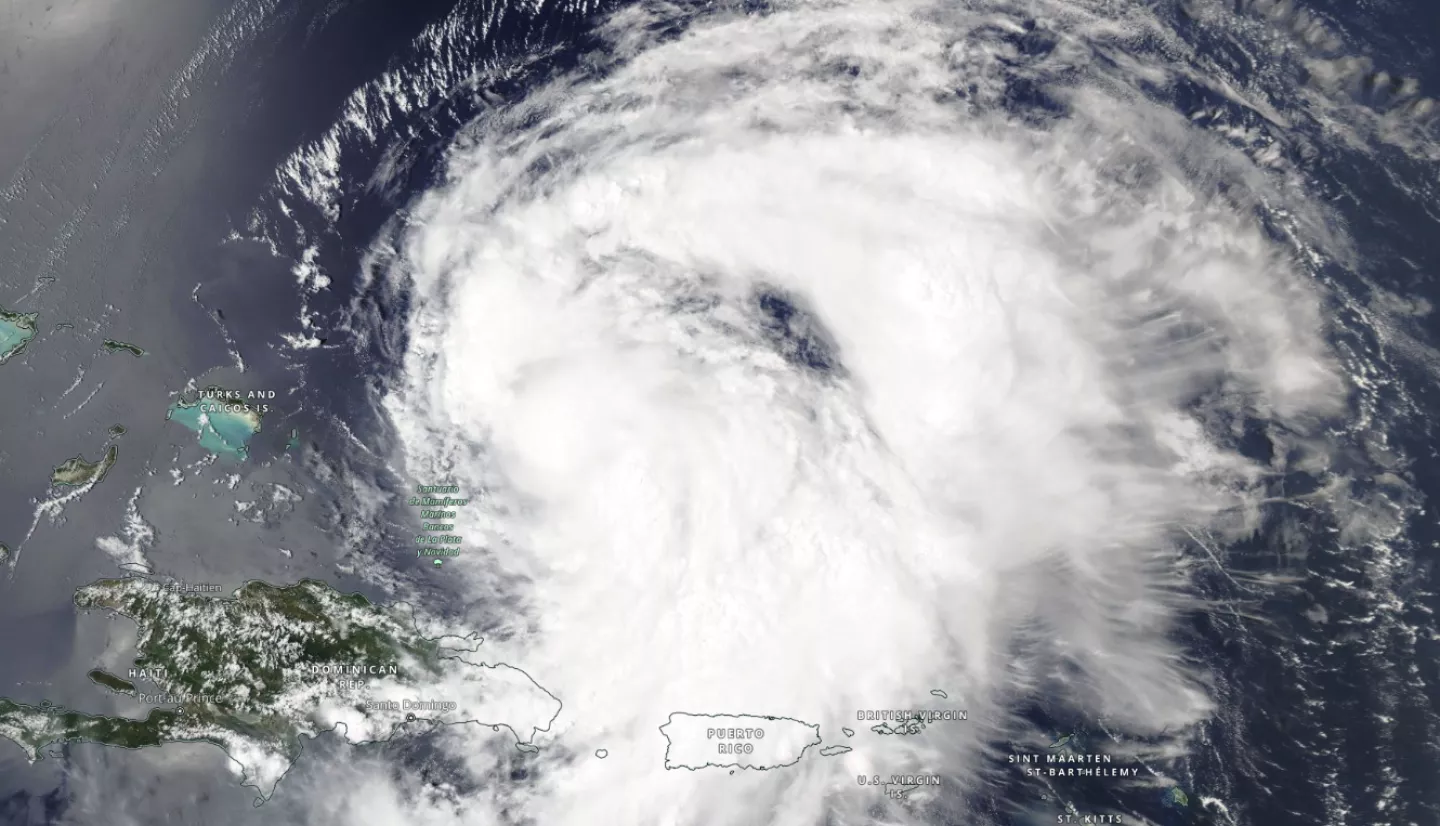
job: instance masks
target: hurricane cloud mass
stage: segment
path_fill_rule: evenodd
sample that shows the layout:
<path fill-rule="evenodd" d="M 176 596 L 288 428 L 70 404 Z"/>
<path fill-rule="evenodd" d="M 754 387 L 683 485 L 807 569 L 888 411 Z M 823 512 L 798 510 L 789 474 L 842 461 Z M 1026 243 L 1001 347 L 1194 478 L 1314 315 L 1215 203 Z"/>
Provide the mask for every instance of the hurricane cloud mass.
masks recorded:
<path fill-rule="evenodd" d="M 1242 532 L 1264 468 L 1234 452 L 1220 423 L 1247 414 L 1298 429 L 1333 410 L 1342 390 L 1328 354 L 1304 251 L 1327 242 L 1308 204 L 1246 153 L 1139 91 L 1166 78 L 1131 46 L 1161 36 L 1143 8 L 1115 19 L 1082 4 L 1010 6 L 856 1 L 779 3 L 763 13 L 634 7 L 609 21 L 598 56 L 487 112 L 452 149 L 446 181 L 414 206 L 389 277 L 408 283 L 410 316 L 404 380 L 386 402 L 410 478 L 456 482 L 478 498 L 455 528 L 477 547 L 454 564 L 477 598 L 515 606 L 485 644 L 494 657 L 522 666 L 566 704 L 528 777 L 462 803 L 369 787 L 346 817 L 363 821 L 737 826 L 921 821 L 964 802 L 997 766 L 994 743 L 1035 741 L 1019 709 L 1041 695 L 1136 736 L 1181 731 L 1212 713 L 1204 671 L 1189 663 L 1170 632 L 1187 599 L 1176 550 L 1188 531 Z M 793 716 L 855 751 L 771 771 L 665 770 L 661 725 L 675 712 Z M 915 737 L 872 735 L 857 709 L 964 708 L 969 720 L 937 723 Z M 943 776 L 939 789 L 889 801 L 855 776 L 920 772 Z M 475 733 L 446 741 L 479 766 L 494 759 Z M 1288 233 L 1263 230 L 1259 214 L 1283 197 Z M 1031 33 L 1038 14 L 1060 38 Z"/>

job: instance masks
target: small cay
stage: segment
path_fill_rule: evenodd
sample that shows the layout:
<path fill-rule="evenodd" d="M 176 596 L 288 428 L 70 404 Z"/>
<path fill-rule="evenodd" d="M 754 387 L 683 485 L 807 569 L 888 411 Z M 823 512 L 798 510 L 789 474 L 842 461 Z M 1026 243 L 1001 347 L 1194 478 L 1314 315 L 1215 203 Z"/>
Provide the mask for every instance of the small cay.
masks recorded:
<path fill-rule="evenodd" d="M 111 339 L 105 339 L 103 342 L 104 349 L 108 352 L 115 353 L 126 352 L 138 358 L 146 355 L 147 351 L 133 344 Z"/>

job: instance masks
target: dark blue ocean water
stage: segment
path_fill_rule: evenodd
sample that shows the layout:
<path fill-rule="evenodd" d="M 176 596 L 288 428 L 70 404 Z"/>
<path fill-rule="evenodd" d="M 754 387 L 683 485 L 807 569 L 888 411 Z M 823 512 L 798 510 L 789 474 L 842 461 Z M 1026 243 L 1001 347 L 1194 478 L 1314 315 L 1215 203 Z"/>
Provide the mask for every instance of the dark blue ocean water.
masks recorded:
<path fill-rule="evenodd" d="M 1269 505 L 1255 538 L 1224 550 L 1224 570 L 1198 565 L 1196 587 L 1219 608 L 1190 616 L 1183 630 L 1188 648 L 1215 676 L 1213 690 L 1222 710 L 1194 741 L 1189 755 L 1162 770 L 1181 779 L 1189 804 L 1151 785 L 1094 781 L 1043 790 L 1020 778 L 996 782 L 989 795 L 968 804 L 999 819 L 1027 823 L 1038 796 L 1086 811 L 1121 811 L 1159 823 L 1440 823 L 1440 722 L 1436 716 L 1440 667 L 1434 629 L 1437 526 L 1429 515 L 1418 516 L 1405 534 L 1379 547 L 1339 545 L 1335 515 L 1291 501 Z M 1286 156 L 1336 212 L 1355 244 L 1355 262 L 1326 267 L 1336 348 L 1381 363 L 1388 372 L 1375 425 L 1412 460 L 1396 471 L 1409 483 L 1409 504 L 1429 503 L 1440 492 L 1430 411 L 1440 411 L 1432 371 L 1408 358 L 1368 326 L 1362 312 L 1377 288 L 1418 301 L 1435 301 L 1440 261 L 1433 167 L 1390 147 L 1346 146 L 1327 135 L 1322 119 L 1306 120 L 1304 102 L 1292 101 Z M 1353 78 L 1353 102 L 1381 114 L 1406 104 L 1385 76 L 1418 78 L 1422 89 L 1440 89 L 1440 66 L 1429 33 L 1440 33 L 1440 11 L 1418 4 L 1370 5 L 1357 10 L 1312 3 L 1305 18 L 1294 7 L 1240 2 L 1233 5 L 1234 28 L 1193 18 L 1183 3 L 1160 4 L 1162 17 L 1215 68 L 1242 86 L 1274 70 L 1303 84 L 1307 61 L 1365 54 L 1371 62 Z M 344 195 L 343 233 L 326 250 L 327 270 L 342 272 L 357 248 L 348 242 L 371 237 L 406 200 L 434 183 L 445 138 L 491 103 L 525 94 L 525 81 L 567 66 L 590 46 L 584 31 L 589 16 L 556 13 L 546 32 L 565 48 L 528 67 L 520 79 L 495 84 L 488 99 L 465 94 L 396 119 L 396 128 L 410 135 L 403 183 L 383 195 L 353 186 Z M 1206 109 L 1211 123 L 1256 130 L 1275 128 L 1259 114 L 1198 84 L 1181 84 L 1148 92 L 1183 113 Z M 1345 36 L 1342 46 L 1300 50 L 1284 66 L 1265 66 L 1247 37 L 1319 23 Z M 1043 122 L 1066 114 L 1033 77 L 1017 77 L 1007 100 L 1017 115 Z M 1064 704 L 1038 701 L 1027 715 L 1043 728 L 1103 740 L 1103 723 L 1074 717 Z M 1325 473 L 1292 472 L 1272 481 L 1275 498 L 1298 498 L 1334 480 Z M 1015 37 L 1021 59 L 1041 60 L 1060 35 L 1036 21 Z M 1240 449 L 1266 464 L 1275 459 L 1262 422 L 1238 422 Z M 404 296 L 377 292 L 369 305 L 373 330 L 404 314 Z M 367 354 L 377 364 L 391 363 L 403 348 L 403 327 L 393 339 L 375 338 Z M 1417 316 L 1408 334 L 1433 345 L 1437 332 L 1434 314 Z M 1342 439 L 1359 453 L 1371 434 L 1353 432 Z M 498 50 L 524 48 L 531 39 L 501 37 Z M 357 148 L 357 169 L 375 163 Z"/>
<path fill-rule="evenodd" d="M 1182 629 L 1188 650 L 1212 672 L 1220 712 L 1166 772 L 1179 777 L 1190 802 L 1182 806 L 1153 787 L 1096 781 L 1043 790 L 1019 776 L 1004 776 L 970 806 L 1003 824 L 1056 794 L 1082 811 L 1122 811 L 1163 824 L 1440 824 L 1440 646 L 1437 642 L 1440 457 L 1432 421 L 1440 412 L 1435 370 L 1374 330 L 1362 316 L 1377 287 L 1411 301 L 1440 303 L 1440 191 L 1435 167 L 1392 149 L 1347 146 L 1325 135 L 1322 124 L 1297 117 L 1289 127 L 1303 137 L 1284 149 L 1316 193 L 1334 205 L 1355 245 L 1354 264 L 1326 268 L 1336 347 L 1385 365 L 1373 427 L 1408 458 L 1393 469 L 1409 491 L 1400 495 L 1369 472 L 1355 484 L 1407 499 L 1418 511 L 1402 534 L 1381 546 L 1340 547 L 1336 515 L 1296 501 L 1330 481 L 1323 473 L 1295 471 L 1272 480 L 1275 497 L 1255 538 L 1224 550 L 1224 568 L 1207 567 L 1196 547 L 1196 588 L 1221 607 L 1189 616 Z M 144 298 L 167 312 L 153 322 L 188 355 L 165 367 L 170 388 L 243 352 L 250 381 L 296 389 L 300 400 L 254 449 L 276 452 L 295 429 L 318 455 L 343 456 L 334 465 L 382 490 L 396 484 L 385 468 L 354 450 L 354 439 L 382 449 L 391 437 L 375 406 L 404 350 L 406 296 L 383 282 L 360 289 L 361 258 L 388 222 L 440 178 L 446 147 L 463 126 L 490 107 L 521 98 L 534 83 L 581 62 L 597 42 L 590 29 L 607 9 L 552 6 L 536 14 L 501 17 L 486 38 L 452 44 L 456 74 L 419 80 L 440 90 L 417 108 L 384 110 L 384 139 L 340 145 L 341 177 L 330 215 L 293 196 L 295 181 L 276 180 L 275 169 L 298 147 L 327 136 L 351 93 L 386 71 L 404 72 L 432 56 L 413 38 L 455 8 L 450 1 L 294 2 L 240 42 L 231 64 L 198 87 L 188 132 L 162 170 L 172 193 L 165 199 L 133 201 L 127 220 L 150 227 L 144 260 L 158 262 Z M 1417 2 L 1353 4 L 1315 0 L 1304 7 L 1372 63 L 1355 81 L 1354 100 L 1379 113 L 1403 104 L 1378 74 L 1418 78 L 1422 90 L 1440 94 L 1440 7 Z M 1247 34 L 1193 19 L 1182 2 L 1156 2 L 1162 18 L 1221 71 L 1262 82 L 1249 36 L 1294 25 L 1294 7 L 1237 0 L 1231 13 Z M 100 822 L 72 811 L 65 772 L 22 766 L 8 752 L 0 756 L 0 823 Z M 290 266 L 311 246 L 334 286 L 309 300 L 320 348 L 296 352 L 274 347 L 278 332 L 294 332 L 301 301 Z M 1267 129 L 1259 115 L 1199 85 L 1148 90 L 1182 112 L 1203 109 L 1237 127 Z M 42 682 L 59 667 L 44 660 L 59 649 L 0 634 L 0 682 Z M 1101 740 L 1104 722 L 1075 717 L 1064 703 L 1041 700 L 1025 712 L 1045 729 Z M 1041 120 L 1066 115 L 1033 79 L 1016 79 L 1008 101 L 1017 114 Z M 257 208 L 266 216 L 279 256 L 252 242 L 219 243 Z M 409 529 L 397 515 L 380 513 L 361 526 L 379 548 L 400 544 Z M 54 623 L 53 641 L 70 633 L 60 582 L 55 610 L 25 610 L 28 629 Z M 1237 444 L 1256 459 L 1273 460 L 1261 422 L 1239 422 Z M 1440 316 L 1415 315 L 1397 331 L 1431 347 L 1440 345 Z M 1054 41 L 1042 20 L 1017 37 L 1022 55 L 1042 55 Z M 471 87 L 460 69 L 508 63 L 517 67 Z M 222 796 L 210 814 L 263 819 Z M 274 220 L 277 196 L 297 211 L 293 224 Z M 476 33 L 494 18 L 484 4 L 471 4 Z M 1375 435 L 1358 431 L 1338 438 L 1360 451 Z M 321 515 L 337 524 L 352 519 L 338 502 Z M 151 774 L 158 807 L 166 804 L 163 777 Z M 382 163 L 393 169 L 381 187 L 371 177 Z M 437 581 L 437 599 L 464 599 Z M 285 808 L 272 805 L 263 817 L 285 819 Z M 21 619 L 6 612 L 0 589 L 0 621 Z M 1304 73 L 1303 59 L 1278 71 Z M 346 314 L 358 292 L 360 315 Z M 30 286 L 4 283 L 15 294 Z"/>

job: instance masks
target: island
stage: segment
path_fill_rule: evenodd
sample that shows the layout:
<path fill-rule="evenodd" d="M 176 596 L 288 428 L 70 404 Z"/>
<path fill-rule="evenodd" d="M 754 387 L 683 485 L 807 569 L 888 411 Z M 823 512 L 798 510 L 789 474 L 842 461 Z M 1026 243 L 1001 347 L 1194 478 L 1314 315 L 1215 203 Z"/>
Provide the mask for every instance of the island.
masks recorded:
<path fill-rule="evenodd" d="M 871 727 L 871 731 L 881 735 L 897 735 L 908 736 L 921 734 L 926 726 L 918 717 L 892 723 L 881 723 Z"/>
<path fill-rule="evenodd" d="M 119 424 L 114 424 L 107 431 L 108 436 L 113 439 L 123 435 L 127 432 L 127 428 Z"/>
<path fill-rule="evenodd" d="M 92 463 L 85 460 L 83 456 L 72 457 L 55 468 L 51 475 L 51 483 L 58 486 L 81 487 L 95 484 L 102 480 L 118 459 L 118 447 L 111 445 L 100 461 Z"/>
<path fill-rule="evenodd" d="M 659 730 L 668 742 L 664 764 L 666 769 L 684 769 L 697 770 L 710 767 L 769 770 L 791 765 L 799 761 L 807 749 L 821 743 L 819 726 L 791 718 L 753 715 L 695 714 L 676 711 Z"/>
<path fill-rule="evenodd" d="M 27 314 L 7 311 L 0 307 L 0 365 L 22 351 L 36 335 L 37 331 L 36 321 L 38 313 Z"/>
<path fill-rule="evenodd" d="M 100 669 L 93 669 L 87 675 L 91 681 L 115 692 L 125 694 L 136 694 L 135 684 Z"/>
<path fill-rule="evenodd" d="M 840 745 L 832 745 L 821 749 L 820 753 L 824 756 L 838 756 L 852 751 L 851 747 Z"/>
<path fill-rule="evenodd" d="M 147 355 L 147 351 L 137 346 L 132 344 L 111 339 L 104 339 L 102 345 L 107 352 L 113 353 L 126 352 L 137 358 Z"/>
<path fill-rule="evenodd" d="M 5 698 L 0 698 L 0 737 L 17 742 L 32 762 L 40 757 L 40 749 L 49 745 L 75 741 L 89 741 L 129 748 L 161 745 L 166 732 L 171 732 L 182 714 L 173 711 L 155 710 L 143 721 L 78 713 L 49 704 L 34 706 L 20 704 Z"/>
<path fill-rule="evenodd" d="M 425 637 L 402 607 L 386 607 L 311 579 L 286 587 L 251 581 L 229 596 L 220 596 L 218 585 L 135 578 L 100 580 L 77 590 L 74 603 L 81 610 L 102 610 L 138 625 L 135 664 L 125 679 L 96 669 L 90 678 L 112 690 L 136 690 L 137 679 L 147 683 L 133 696 L 157 708 L 143 719 L 86 714 L 51 704 L 27 705 L 0 698 L 0 736 L 18 743 L 30 760 L 41 759 L 48 745 L 81 741 L 134 749 L 187 741 L 213 744 L 228 753 L 242 783 L 258 790 L 257 806 L 269 798 L 302 751 L 303 739 L 333 730 L 354 744 L 381 741 L 442 725 L 472 723 L 506 732 L 520 750 L 537 751 L 534 741 L 557 718 L 562 704 L 522 670 L 503 663 L 486 663 L 475 653 L 482 641 L 473 636 Z"/>
<path fill-rule="evenodd" d="M 262 399 L 273 398 L 274 392 L 256 391 L 241 391 L 212 386 L 199 391 L 194 399 L 182 399 L 172 404 L 167 413 L 167 420 L 178 422 L 198 435 L 200 446 L 213 453 L 243 459 L 248 456 L 248 443 L 261 428 L 265 414 L 269 412 L 270 406 Z"/>
<path fill-rule="evenodd" d="M 890 714 L 892 722 L 882 722 L 870 727 L 872 732 L 882 735 L 911 736 L 921 734 L 928 726 L 937 722 L 968 721 L 968 711 L 957 709 L 926 709 L 924 710 L 911 710 Z M 872 712 L 868 719 L 876 719 L 876 715 Z M 930 693 L 935 694 L 937 690 Z"/>

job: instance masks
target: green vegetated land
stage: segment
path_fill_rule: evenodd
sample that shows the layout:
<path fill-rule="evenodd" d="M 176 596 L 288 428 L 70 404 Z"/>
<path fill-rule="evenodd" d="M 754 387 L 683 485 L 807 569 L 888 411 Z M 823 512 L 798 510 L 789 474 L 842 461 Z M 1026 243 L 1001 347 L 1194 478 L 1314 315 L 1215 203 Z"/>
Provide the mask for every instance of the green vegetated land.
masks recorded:
<path fill-rule="evenodd" d="M 130 748 L 153 746 L 184 739 L 205 740 L 203 736 L 188 738 L 183 736 L 184 728 L 178 723 L 183 713 L 156 709 L 144 720 L 83 714 L 47 704 L 36 706 L 23 705 L 0 697 L 0 735 L 17 743 L 31 760 L 37 759 L 42 748 L 67 742 L 86 741 Z"/>
<path fill-rule="evenodd" d="M 112 445 L 98 462 L 89 462 L 82 456 L 71 457 L 53 470 L 51 477 L 51 483 L 60 486 L 79 487 L 101 481 L 118 459 L 118 447 Z"/>
<path fill-rule="evenodd" d="M 231 597 L 182 591 L 152 580 L 133 578 L 98 582 L 80 589 L 74 598 L 79 609 L 107 609 L 135 621 L 139 626 L 136 666 L 161 676 L 156 681 L 167 693 L 190 697 L 190 703 L 216 719 L 229 715 L 259 722 L 278 713 L 275 704 L 315 679 L 313 666 L 347 666 L 361 663 L 380 672 L 395 668 L 436 668 L 441 648 L 362 596 L 340 594 L 322 582 L 307 580 L 285 588 L 251 581 Z"/>
<path fill-rule="evenodd" d="M 135 357 L 141 357 L 146 355 L 147 351 L 133 344 L 110 339 L 104 339 L 102 344 L 106 351 L 112 353 L 128 353 Z"/>
<path fill-rule="evenodd" d="M 369 687 L 380 684 L 392 698 L 395 691 L 441 684 L 458 670 L 511 668 L 468 663 L 459 656 L 473 651 L 480 641 L 469 637 L 426 638 L 418 632 L 409 616 L 310 579 L 285 587 L 251 581 L 229 597 L 219 595 L 219 585 L 164 582 L 141 578 L 101 580 L 77 590 L 74 603 L 81 610 L 101 609 L 132 620 L 138 625 L 135 665 L 128 680 L 96 668 L 89 679 L 108 689 L 138 696 L 142 701 L 179 707 L 155 711 L 143 720 L 89 715 L 46 703 L 33 707 L 0 698 L 0 736 L 17 742 L 33 760 L 46 744 L 82 741 L 125 747 L 151 746 L 169 742 L 211 742 L 225 749 L 242 768 L 246 782 L 269 794 L 301 750 L 300 736 L 316 734 L 311 714 L 324 703 L 385 711 L 384 726 L 400 724 L 417 716 L 388 714 L 399 703 L 369 701 Z M 137 690 L 137 676 L 148 684 Z"/>
<path fill-rule="evenodd" d="M 127 694 L 135 694 L 136 686 L 132 683 L 100 669 L 93 669 L 87 675 L 92 682 L 117 692 Z"/>

